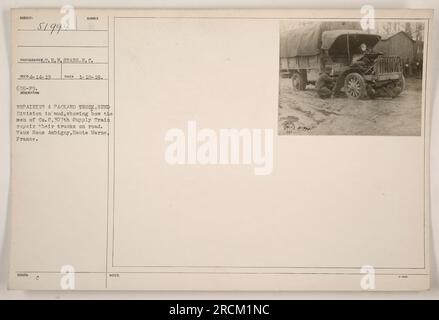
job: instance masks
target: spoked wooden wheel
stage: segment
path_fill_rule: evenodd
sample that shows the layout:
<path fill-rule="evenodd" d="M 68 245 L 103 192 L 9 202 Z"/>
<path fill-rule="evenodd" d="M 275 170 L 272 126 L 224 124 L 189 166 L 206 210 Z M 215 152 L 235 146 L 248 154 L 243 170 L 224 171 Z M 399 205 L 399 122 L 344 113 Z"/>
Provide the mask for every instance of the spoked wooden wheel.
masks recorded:
<path fill-rule="evenodd" d="M 345 81 L 345 92 L 348 97 L 348 98 L 355 99 L 360 99 L 364 97 L 366 93 L 366 86 L 364 78 L 359 74 L 357 73 L 351 73 L 346 76 Z"/>

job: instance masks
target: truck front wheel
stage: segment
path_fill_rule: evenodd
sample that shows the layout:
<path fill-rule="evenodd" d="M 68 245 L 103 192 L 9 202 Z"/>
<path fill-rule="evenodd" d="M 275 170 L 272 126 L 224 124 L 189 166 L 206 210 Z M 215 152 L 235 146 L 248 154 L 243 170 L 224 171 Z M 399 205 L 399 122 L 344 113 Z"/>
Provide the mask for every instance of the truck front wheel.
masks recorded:
<path fill-rule="evenodd" d="M 361 99 L 365 97 L 366 93 L 366 84 L 364 79 L 361 74 L 357 73 L 351 73 L 346 76 L 344 84 L 344 91 L 348 98 L 355 99 Z"/>

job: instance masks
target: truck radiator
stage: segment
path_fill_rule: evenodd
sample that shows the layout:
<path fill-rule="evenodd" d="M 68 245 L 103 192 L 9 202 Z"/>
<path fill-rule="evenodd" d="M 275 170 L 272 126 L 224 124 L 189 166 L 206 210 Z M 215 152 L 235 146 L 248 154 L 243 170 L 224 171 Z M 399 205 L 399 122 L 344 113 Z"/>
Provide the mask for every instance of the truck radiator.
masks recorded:
<path fill-rule="evenodd" d="M 374 69 L 376 75 L 392 73 L 399 72 L 397 73 L 402 72 L 402 62 L 400 57 L 396 56 L 388 56 L 384 57 L 379 57 L 375 60 Z"/>

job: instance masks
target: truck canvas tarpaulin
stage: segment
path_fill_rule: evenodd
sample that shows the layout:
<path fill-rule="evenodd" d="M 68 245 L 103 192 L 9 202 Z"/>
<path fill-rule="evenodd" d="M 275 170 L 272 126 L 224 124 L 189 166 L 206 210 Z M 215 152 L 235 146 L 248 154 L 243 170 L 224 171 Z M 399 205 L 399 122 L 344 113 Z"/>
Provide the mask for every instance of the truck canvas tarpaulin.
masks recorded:
<path fill-rule="evenodd" d="M 324 31 L 335 30 L 362 30 L 358 22 L 330 22 L 332 23 L 325 22 L 321 22 L 319 23 L 311 23 L 302 27 L 289 30 L 285 36 L 281 36 L 280 43 L 280 58 L 287 58 L 299 56 L 311 56 L 319 54 L 322 47 L 322 34 Z"/>

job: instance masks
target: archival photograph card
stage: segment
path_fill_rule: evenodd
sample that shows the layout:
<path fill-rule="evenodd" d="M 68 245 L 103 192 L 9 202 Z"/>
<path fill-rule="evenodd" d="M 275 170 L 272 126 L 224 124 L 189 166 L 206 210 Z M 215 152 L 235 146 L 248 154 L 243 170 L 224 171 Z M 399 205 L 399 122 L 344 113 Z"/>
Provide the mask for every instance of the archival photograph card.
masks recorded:
<path fill-rule="evenodd" d="M 428 158 L 430 107 L 430 52 L 432 10 L 300 10 L 197 10 L 83 9 L 66 6 L 61 9 L 12 9 L 11 14 L 12 161 L 10 215 L 11 238 L 9 288 L 24 290 L 142 290 L 279 291 L 297 290 L 352 291 L 387 291 L 426 290 L 430 287 Z"/>

